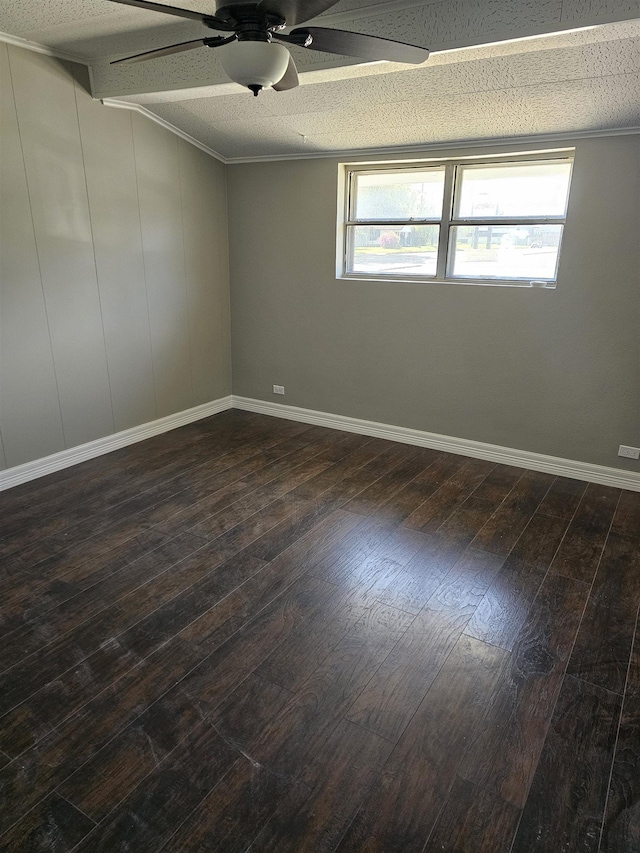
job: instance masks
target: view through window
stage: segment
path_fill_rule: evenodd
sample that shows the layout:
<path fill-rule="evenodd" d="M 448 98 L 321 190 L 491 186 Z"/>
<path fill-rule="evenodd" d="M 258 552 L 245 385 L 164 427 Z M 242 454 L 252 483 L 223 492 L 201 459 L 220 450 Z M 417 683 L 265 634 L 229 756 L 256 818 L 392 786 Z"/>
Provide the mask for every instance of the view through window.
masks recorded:
<path fill-rule="evenodd" d="M 461 280 L 498 283 L 551 283 L 556 279 L 573 160 L 567 156 L 562 158 L 511 161 L 453 162 L 438 165 L 397 167 L 380 166 L 350 169 L 348 173 L 347 206 L 344 240 L 344 273 L 348 276 L 368 278 L 401 279 L 413 278 L 449 281 Z"/>

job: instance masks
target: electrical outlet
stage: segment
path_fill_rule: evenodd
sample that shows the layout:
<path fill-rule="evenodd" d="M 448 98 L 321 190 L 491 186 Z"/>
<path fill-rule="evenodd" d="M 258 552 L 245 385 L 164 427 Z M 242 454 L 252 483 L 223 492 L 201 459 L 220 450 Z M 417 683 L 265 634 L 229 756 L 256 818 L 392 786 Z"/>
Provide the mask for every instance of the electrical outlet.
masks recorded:
<path fill-rule="evenodd" d="M 274 383 L 273 388 L 273 392 L 274 394 L 283 395 L 285 394 L 285 390 L 284 386 L 280 385 L 275 385 Z"/>
<path fill-rule="evenodd" d="M 620 445 L 619 447 L 618 456 L 636 460 L 640 459 L 640 448 L 630 446 Z"/>

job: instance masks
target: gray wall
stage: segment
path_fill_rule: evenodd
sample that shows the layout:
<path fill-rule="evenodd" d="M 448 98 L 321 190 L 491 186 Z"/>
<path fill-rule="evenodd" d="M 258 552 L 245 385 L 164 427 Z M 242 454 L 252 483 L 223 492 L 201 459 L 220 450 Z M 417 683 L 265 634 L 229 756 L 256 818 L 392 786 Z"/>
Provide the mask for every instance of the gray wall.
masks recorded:
<path fill-rule="evenodd" d="M 556 290 L 335 280 L 335 254 L 338 160 L 320 159 L 229 166 L 229 212 L 233 342 L 232 353 L 234 394 L 278 402 L 636 471 L 639 465 L 616 456 L 619 443 L 640 446 L 640 136 L 623 136 L 578 141 L 569 211 Z M 286 386 L 285 398 L 271 395 L 273 382 Z"/>
<path fill-rule="evenodd" d="M 104 107 L 87 94 L 84 68 L 0 43 L 1 150 L 0 387 L 0 466 L 11 467 L 230 394 L 228 258 L 225 166 L 137 113 Z"/>
<path fill-rule="evenodd" d="M 11 467 L 231 393 L 226 182 L 228 178 L 233 320 L 233 392 L 237 394 L 633 470 L 639 465 L 616 457 L 618 444 L 640 444 L 640 136 L 579 140 L 557 290 L 337 281 L 334 272 L 338 160 L 326 159 L 225 166 L 136 113 L 106 108 L 88 96 L 81 68 L 0 43 L 2 203 L 0 299 L 0 467 Z M 271 395 L 273 382 L 287 386 L 285 398 Z"/>

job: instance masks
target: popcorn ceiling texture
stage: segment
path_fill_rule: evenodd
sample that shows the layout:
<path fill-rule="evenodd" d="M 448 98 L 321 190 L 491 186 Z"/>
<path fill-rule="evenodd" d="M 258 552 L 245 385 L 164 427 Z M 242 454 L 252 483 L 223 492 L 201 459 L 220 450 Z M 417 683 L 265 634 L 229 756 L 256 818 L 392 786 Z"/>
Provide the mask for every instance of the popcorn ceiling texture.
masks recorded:
<path fill-rule="evenodd" d="M 459 0 L 386 0 L 343 0 L 318 19 L 329 25 L 426 45 L 437 52 L 424 66 L 358 65 L 354 59 L 292 48 L 304 85 L 287 93 L 265 92 L 256 100 L 238 88 L 236 94 L 222 71 L 215 50 L 202 49 L 128 66 L 110 66 L 109 59 L 207 35 L 207 31 L 196 23 L 99 0 L 5 0 L 0 6 L 0 30 L 77 55 L 93 65 L 94 95 L 137 101 L 227 159 L 271 156 L 561 132 L 628 127 L 640 125 L 640 23 L 640 0 Z M 588 26 L 592 29 L 507 44 L 494 42 Z M 202 0 L 182 0 L 177 5 L 206 11 L 215 5 Z"/>
<path fill-rule="evenodd" d="M 640 37 L 622 40 L 511 55 L 424 68 L 398 73 L 307 85 L 285 95 L 267 91 L 258 99 L 249 99 L 243 94 L 146 105 L 149 109 L 176 125 L 226 158 L 308 153 L 426 143 L 636 126 L 640 125 Z"/>

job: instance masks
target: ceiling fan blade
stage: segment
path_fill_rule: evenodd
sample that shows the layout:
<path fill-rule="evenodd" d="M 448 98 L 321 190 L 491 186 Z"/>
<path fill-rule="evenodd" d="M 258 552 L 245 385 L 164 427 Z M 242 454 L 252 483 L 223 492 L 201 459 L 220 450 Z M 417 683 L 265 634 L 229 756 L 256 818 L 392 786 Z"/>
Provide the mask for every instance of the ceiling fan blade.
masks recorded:
<path fill-rule="evenodd" d="M 428 58 L 429 54 L 428 49 L 384 38 L 334 29 L 315 27 L 305 27 L 291 32 L 290 36 L 301 38 L 306 34 L 312 35 L 312 42 L 308 47 L 313 50 L 357 57 L 373 61 L 388 61 L 412 64 L 420 64 Z"/>
<path fill-rule="evenodd" d="M 149 51 L 110 62 L 110 64 L 133 63 L 161 57 L 193 49 L 204 46 L 207 40 L 203 39 L 200 39 L 176 44 L 167 47 Z M 221 40 L 226 42 L 226 39 Z"/>
<path fill-rule="evenodd" d="M 211 27 L 226 30 L 230 28 L 222 21 L 218 21 L 215 16 L 191 10 L 179 8 L 161 3 L 151 2 L 148 0 L 110 0 L 110 1 L 130 6 L 137 7 L 151 11 L 164 13 L 184 18 L 196 20 L 202 23 L 209 22 L 222 25 L 219 27 Z"/>
<path fill-rule="evenodd" d="M 333 6 L 337 4 L 338 0 L 260 0 L 257 5 L 259 9 L 263 12 L 273 13 L 283 19 L 287 25 L 292 26 L 314 18 Z"/>
<path fill-rule="evenodd" d="M 296 66 L 293 58 L 290 54 L 289 59 L 289 63 L 284 75 L 272 88 L 276 91 L 283 91 L 292 89 L 299 86 L 299 81 Z"/>

